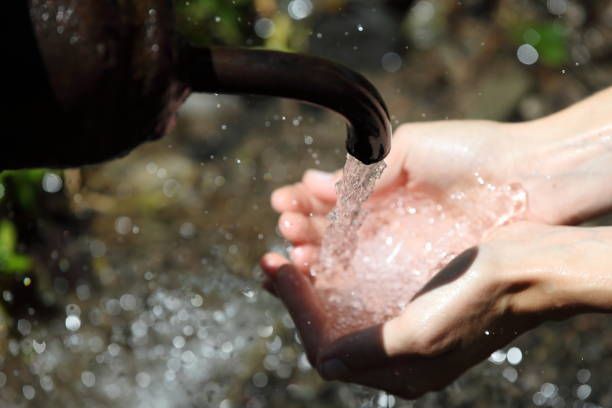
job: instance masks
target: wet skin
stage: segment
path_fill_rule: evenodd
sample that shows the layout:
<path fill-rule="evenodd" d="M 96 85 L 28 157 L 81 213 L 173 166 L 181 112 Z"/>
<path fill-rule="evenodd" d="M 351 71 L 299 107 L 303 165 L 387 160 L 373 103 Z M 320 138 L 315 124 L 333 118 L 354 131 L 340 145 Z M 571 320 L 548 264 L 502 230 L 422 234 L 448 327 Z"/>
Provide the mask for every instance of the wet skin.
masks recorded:
<path fill-rule="evenodd" d="M 272 206 L 282 214 L 279 223 L 280 232 L 294 245 L 290 261 L 277 254 L 266 254 L 260 262 L 268 277 L 267 287 L 284 302 L 299 328 L 308 357 L 324 378 L 358 383 L 385 390 L 405 398 L 414 398 L 447 385 L 468 369 L 528 330 L 547 320 L 567 318 L 581 312 L 612 312 L 612 229 L 560 226 L 577 222 L 612 208 L 612 190 L 612 144 L 607 144 L 610 131 L 606 124 L 602 101 L 612 101 L 612 92 L 607 91 L 561 113 L 539 121 L 513 125 L 485 122 L 447 122 L 406 125 L 397 130 L 387 169 L 374 194 L 381 197 L 403 184 L 416 189 L 459 189 L 472 180 L 475 171 L 495 184 L 520 183 L 529 194 L 529 206 L 524 222 L 498 228 L 477 246 L 460 255 L 415 294 L 409 294 L 409 304 L 401 315 L 382 324 L 336 339 L 330 331 L 330 317 L 324 312 L 308 272 L 317 256 L 328 213 L 335 203 L 334 182 L 340 176 L 308 171 L 300 183 L 277 190 L 272 197 Z M 575 119 L 586 112 L 592 113 L 588 124 L 576 130 Z"/>

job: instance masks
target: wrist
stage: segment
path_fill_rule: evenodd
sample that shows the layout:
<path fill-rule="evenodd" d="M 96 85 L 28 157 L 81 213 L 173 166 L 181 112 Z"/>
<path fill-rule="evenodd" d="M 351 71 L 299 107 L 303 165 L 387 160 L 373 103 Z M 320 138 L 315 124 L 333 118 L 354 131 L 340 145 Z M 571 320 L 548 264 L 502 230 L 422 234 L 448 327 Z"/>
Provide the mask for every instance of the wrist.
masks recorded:
<path fill-rule="evenodd" d="M 550 227 L 528 250 L 528 260 L 521 260 L 525 273 L 522 280 L 530 282 L 526 290 L 517 294 L 516 304 L 518 310 L 535 313 L 544 317 L 553 319 L 570 317 L 576 314 L 590 312 L 601 312 L 612 313 L 612 227 L 592 228 Z"/>
<path fill-rule="evenodd" d="M 570 108 L 568 111 L 538 120 L 509 126 L 520 144 L 519 153 L 515 155 L 514 173 L 529 195 L 529 214 L 530 219 L 551 224 L 571 224 L 580 222 L 602 213 L 612 208 L 612 120 L 608 126 L 598 123 L 596 127 L 586 121 L 576 121 L 576 115 Z"/>

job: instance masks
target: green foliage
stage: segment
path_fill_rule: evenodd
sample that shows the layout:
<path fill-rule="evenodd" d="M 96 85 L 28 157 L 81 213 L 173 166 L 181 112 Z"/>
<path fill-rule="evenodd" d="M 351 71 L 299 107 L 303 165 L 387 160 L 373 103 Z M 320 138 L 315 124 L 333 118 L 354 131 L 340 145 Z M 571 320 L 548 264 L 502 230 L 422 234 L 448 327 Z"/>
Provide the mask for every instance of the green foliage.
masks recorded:
<path fill-rule="evenodd" d="M 34 169 L 30 170 L 8 171 L 0 173 L 0 201 L 9 197 L 14 201 L 14 204 L 27 211 L 31 212 L 36 210 L 36 201 L 37 195 L 40 190 L 42 181 L 45 171 L 41 169 Z"/>
<path fill-rule="evenodd" d="M 32 260 L 27 256 L 16 253 L 17 239 L 17 234 L 16 229 L 12 222 L 3 219 L 0 223 L 0 274 L 18 274 L 27 272 L 32 266 Z"/>
<path fill-rule="evenodd" d="M 8 171 L 0 172 L 0 206 L 9 203 L 14 209 L 18 209 L 22 213 L 26 213 L 34 216 L 39 210 L 37 202 L 41 189 L 43 177 L 47 171 L 43 169 L 28 169 L 30 170 Z M 32 259 L 26 255 L 17 253 L 18 239 L 17 229 L 14 223 L 10 220 L 4 219 L 0 219 L 0 275 L 20 274 L 26 272 L 32 268 Z"/>
<path fill-rule="evenodd" d="M 286 2 L 271 1 L 272 8 L 278 7 L 278 12 L 267 12 L 266 17 L 272 20 L 275 26 L 274 33 L 268 38 L 264 40 L 255 35 L 253 26 L 259 15 L 256 11 L 253 0 L 175 0 L 175 4 L 178 32 L 193 44 L 204 46 L 217 45 L 242 46 L 263 46 L 271 49 L 289 51 L 305 51 L 311 31 L 309 23 L 305 21 L 295 21 L 290 18 L 282 4 L 286 6 Z"/>
<path fill-rule="evenodd" d="M 536 22 L 529 24 L 522 24 L 514 28 L 512 34 L 513 39 L 517 44 L 528 43 L 532 45 L 538 51 L 541 63 L 550 67 L 558 67 L 566 64 L 569 60 L 567 29 L 560 23 L 555 21 L 553 22 Z"/>
<path fill-rule="evenodd" d="M 230 45 L 241 45 L 249 29 L 249 16 L 254 15 L 252 1 L 244 0 L 176 0 L 177 23 L 179 32 L 195 44 L 208 45 L 215 43 L 220 43 Z"/>

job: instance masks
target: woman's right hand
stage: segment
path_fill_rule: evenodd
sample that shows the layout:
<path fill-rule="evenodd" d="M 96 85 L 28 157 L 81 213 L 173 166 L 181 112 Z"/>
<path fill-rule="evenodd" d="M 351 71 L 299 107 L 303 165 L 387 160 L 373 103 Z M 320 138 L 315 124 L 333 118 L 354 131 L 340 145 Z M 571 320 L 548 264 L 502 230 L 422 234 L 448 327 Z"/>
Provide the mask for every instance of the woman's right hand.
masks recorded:
<path fill-rule="evenodd" d="M 400 127 L 394 137 L 392 151 L 386 160 L 388 167 L 376 185 L 374 196 L 381 197 L 402 185 L 409 185 L 411 189 L 443 192 L 473 187 L 478 177 L 495 185 L 518 183 L 528 192 L 528 207 L 524 220 L 546 224 L 572 224 L 609 209 L 612 199 L 612 148 L 607 149 L 592 133 L 570 138 L 552 138 L 542 130 L 554 127 L 552 122 L 560 119 L 544 119 L 540 121 L 518 124 L 507 124 L 485 121 L 448 121 L 408 124 Z M 312 170 L 306 172 L 301 182 L 278 189 L 272 196 L 272 207 L 281 214 L 279 222 L 280 232 L 293 246 L 290 259 L 305 272 L 317 258 L 321 239 L 328 222 L 326 216 L 336 203 L 335 184 L 341 176 L 341 172 L 331 173 Z M 280 258 L 270 253 L 263 259 L 263 264 L 278 264 Z M 587 148 L 576 148 L 577 139 Z"/>

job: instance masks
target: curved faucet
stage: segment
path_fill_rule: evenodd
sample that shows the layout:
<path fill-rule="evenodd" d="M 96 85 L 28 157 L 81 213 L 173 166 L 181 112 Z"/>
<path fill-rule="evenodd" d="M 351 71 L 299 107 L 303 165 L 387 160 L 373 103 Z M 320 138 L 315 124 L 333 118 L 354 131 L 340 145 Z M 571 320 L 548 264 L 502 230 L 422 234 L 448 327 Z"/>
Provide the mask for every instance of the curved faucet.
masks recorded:
<path fill-rule="evenodd" d="M 180 56 L 178 78 L 196 92 L 263 95 L 296 99 L 330 109 L 342 115 L 348 122 L 348 133 L 346 144 L 347 152 L 365 164 L 371 164 L 383 160 L 390 151 L 391 135 L 391 127 L 388 110 L 381 96 L 371 83 L 362 76 L 340 65 L 315 57 L 274 51 L 230 48 L 198 48 L 184 43 L 179 53 Z"/>

